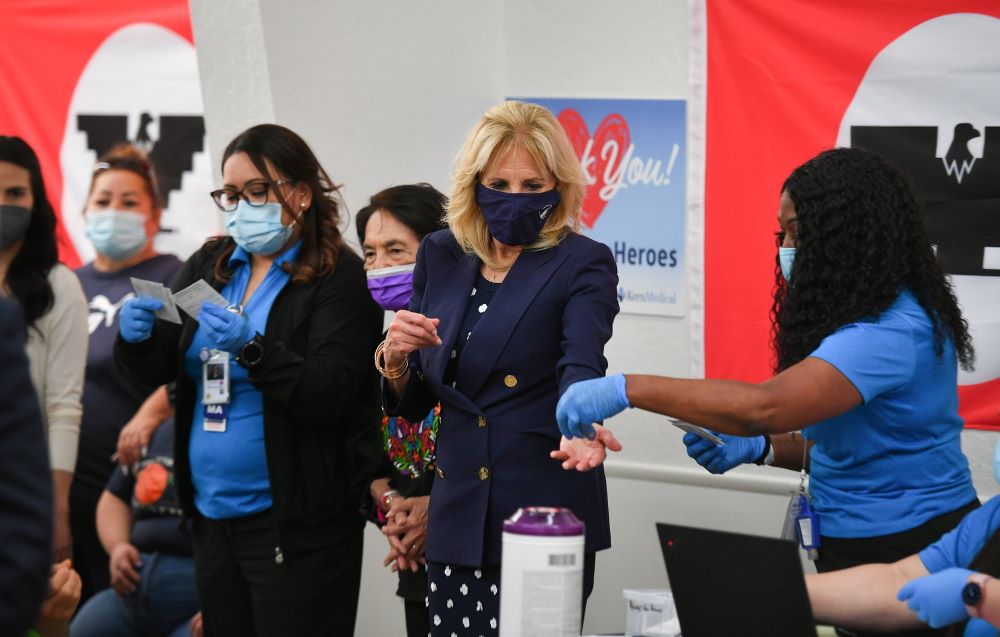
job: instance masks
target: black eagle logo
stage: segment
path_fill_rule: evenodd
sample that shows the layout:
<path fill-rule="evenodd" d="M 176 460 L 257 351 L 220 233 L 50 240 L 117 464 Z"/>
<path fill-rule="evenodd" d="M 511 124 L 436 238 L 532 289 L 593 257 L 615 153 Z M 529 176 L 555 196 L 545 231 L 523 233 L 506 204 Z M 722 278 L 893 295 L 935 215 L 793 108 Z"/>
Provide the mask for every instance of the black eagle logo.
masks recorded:
<path fill-rule="evenodd" d="M 1000 276 L 1000 269 L 986 268 L 985 256 L 988 248 L 1000 249 L 1000 126 L 986 126 L 982 132 L 965 122 L 955 125 L 950 146 L 944 158 L 935 157 L 939 132 L 936 126 L 852 126 L 850 146 L 867 148 L 879 153 L 906 174 L 911 182 L 922 205 L 931 240 L 937 247 L 937 255 L 943 269 L 950 274 L 988 276 Z M 983 157 L 975 159 L 969 150 L 968 142 L 982 134 L 984 138 Z"/>
<path fill-rule="evenodd" d="M 165 202 L 169 203 L 169 195 L 172 191 L 179 190 L 183 173 L 192 169 L 194 153 L 204 150 L 205 126 L 203 117 L 192 115 L 161 115 L 155 119 L 149 112 L 142 112 L 136 134 L 130 139 L 128 133 L 128 115 L 98 115 L 78 114 L 77 119 L 77 128 L 86 134 L 88 148 L 96 153 L 98 158 L 118 143 L 129 141 L 138 148 L 146 152 L 156 173 L 156 179 Z M 151 139 L 148 126 L 158 120 L 159 135 L 156 140 Z M 160 231 L 171 231 L 167 227 Z"/>

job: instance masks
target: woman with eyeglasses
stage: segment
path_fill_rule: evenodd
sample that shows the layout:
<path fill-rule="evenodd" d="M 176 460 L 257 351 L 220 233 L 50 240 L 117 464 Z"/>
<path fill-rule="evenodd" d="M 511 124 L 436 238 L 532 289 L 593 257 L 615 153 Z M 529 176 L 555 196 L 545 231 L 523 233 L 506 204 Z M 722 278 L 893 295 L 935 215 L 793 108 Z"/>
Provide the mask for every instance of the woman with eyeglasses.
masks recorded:
<path fill-rule="evenodd" d="M 81 415 L 81 396 L 87 352 L 87 307 L 79 282 L 71 270 L 59 263 L 56 236 L 56 216 L 47 196 L 38 158 L 28 144 L 18 137 L 0 136 L 0 296 L 9 297 L 20 305 L 28 329 L 26 350 L 30 365 L 31 379 L 39 400 L 47 435 L 54 492 L 53 513 L 54 525 L 53 546 L 55 562 L 70 557 L 69 495 L 76 461 Z"/>
<path fill-rule="evenodd" d="M 204 282 L 225 300 L 219 305 L 205 295 L 196 316 L 183 316 L 179 325 L 155 317 L 162 304 L 150 298 L 129 299 L 123 308 L 115 356 L 126 371 L 150 383 L 176 382 L 174 479 L 184 517 L 191 520 L 197 587 L 206 635 L 349 635 L 353 632 L 359 590 L 364 520 L 357 509 L 375 474 L 358 458 L 379 458 L 377 385 L 370 356 L 382 332 L 382 312 L 369 295 L 362 261 L 341 239 L 336 187 L 307 144 L 292 131 L 277 125 L 259 125 L 240 133 L 225 149 L 222 162 L 223 188 L 211 194 L 225 214 L 230 236 L 210 240 L 185 263 L 173 286 L 175 294 L 197 282 Z"/>
<path fill-rule="evenodd" d="M 155 429 L 173 414 L 165 387 L 141 386 L 121 372 L 114 361 L 113 348 L 119 325 L 118 313 L 124 302 L 133 297 L 132 277 L 169 285 L 182 263 L 176 256 L 157 253 L 153 243 L 158 232 L 162 207 L 152 168 L 141 152 L 127 144 L 114 147 L 98 160 L 94 170 L 84 211 L 85 232 L 96 253 L 94 260 L 76 270 L 89 305 L 89 338 L 80 443 L 70 501 L 74 561 L 83 579 L 82 601 L 109 587 L 118 574 L 138 567 L 139 556 L 125 541 L 104 547 L 98 535 L 96 516 L 99 499 L 117 465 L 112 458 L 121 440 L 118 460 L 127 468 L 138 462 Z"/>

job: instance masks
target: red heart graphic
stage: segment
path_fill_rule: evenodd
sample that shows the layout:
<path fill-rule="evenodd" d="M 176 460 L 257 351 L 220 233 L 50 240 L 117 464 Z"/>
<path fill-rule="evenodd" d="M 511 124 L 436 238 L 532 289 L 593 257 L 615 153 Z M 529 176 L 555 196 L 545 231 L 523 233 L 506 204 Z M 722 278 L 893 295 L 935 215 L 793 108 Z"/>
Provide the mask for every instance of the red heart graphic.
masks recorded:
<path fill-rule="evenodd" d="M 595 181 L 586 188 L 581 219 L 586 228 L 592 228 L 608 203 L 601 196 L 601 192 L 608 184 L 608 178 L 618 173 L 621 163 L 630 143 L 630 133 L 626 120 L 619 113 L 610 113 L 600 124 L 595 132 L 588 157 L 589 167 L 588 173 Z M 573 109 L 567 108 L 560 112 L 558 119 L 566 132 L 578 158 L 583 160 L 591 136 L 581 115 Z M 614 153 L 610 147 L 605 154 L 605 147 L 610 142 L 617 144 L 617 149 Z"/>

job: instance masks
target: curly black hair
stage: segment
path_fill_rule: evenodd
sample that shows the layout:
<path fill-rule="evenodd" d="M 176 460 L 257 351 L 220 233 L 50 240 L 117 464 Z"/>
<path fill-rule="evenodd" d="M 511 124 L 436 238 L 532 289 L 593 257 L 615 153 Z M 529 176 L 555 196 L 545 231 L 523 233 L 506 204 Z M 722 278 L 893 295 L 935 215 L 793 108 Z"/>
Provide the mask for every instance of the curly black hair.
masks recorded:
<path fill-rule="evenodd" d="M 809 356 L 827 336 L 848 323 L 874 319 L 891 306 L 903 289 L 910 289 L 933 323 L 935 354 L 942 356 L 946 337 L 950 337 L 963 369 L 972 369 L 975 357 L 972 341 L 951 285 L 938 263 L 913 191 L 902 173 L 873 151 L 857 148 L 840 148 L 823 152 L 794 170 L 782 186 L 795 206 L 798 228 L 791 284 L 785 281 L 776 260 L 774 299 L 772 310 L 772 340 L 776 354 L 776 371 L 784 370 Z"/>

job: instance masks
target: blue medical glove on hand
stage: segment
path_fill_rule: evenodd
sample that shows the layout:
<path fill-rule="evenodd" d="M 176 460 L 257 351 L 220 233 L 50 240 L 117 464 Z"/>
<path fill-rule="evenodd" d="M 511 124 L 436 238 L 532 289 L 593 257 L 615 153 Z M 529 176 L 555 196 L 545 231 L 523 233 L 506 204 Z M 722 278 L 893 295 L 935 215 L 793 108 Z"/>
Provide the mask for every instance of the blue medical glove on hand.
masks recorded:
<path fill-rule="evenodd" d="M 970 618 L 963 633 L 963 637 L 997 637 L 997 628 L 985 620 L 978 618 Z"/>
<path fill-rule="evenodd" d="M 727 444 L 718 445 L 693 433 L 686 433 L 683 438 L 689 456 L 713 474 L 721 474 L 739 465 L 754 462 L 760 457 L 766 447 L 764 436 L 744 437 L 725 434 L 715 434 Z"/>
<path fill-rule="evenodd" d="M 134 297 L 125 301 L 119 312 L 119 333 L 127 343 L 136 343 L 147 340 L 151 335 L 156 320 L 155 312 L 163 307 L 162 302 L 151 298 Z"/>
<path fill-rule="evenodd" d="M 973 572 L 962 568 L 949 568 L 933 574 L 915 579 L 904 585 L 899 591 L 897 597 L 899 601 L 907 602 L 910 609 L 916 613 L 919 619 L 934 628 L 940 628 L 966 619 L 968 614 L 962 598 L 962 591 Z"/>
<path fill-rule="evenodd" d="M 561 434 L 567 438 L 580 437 L 594 439 L 595 435 L 592 425 L 616 414 L 631 406 L 627 399 L 624 374 L 576 382 L 569 386 L 558 402 L 556 415 Z"/>
<path fill-rule="evenodd" d="M 210 341 L 214 342 L 217 349 L 222 350 L 234 355 L 238 354 L 243 345 L 252 339 L 256 333 L 245 317 L 213 304 L 204 302 L 198 316 L 198 320 Z"/>

